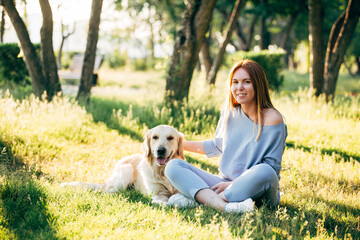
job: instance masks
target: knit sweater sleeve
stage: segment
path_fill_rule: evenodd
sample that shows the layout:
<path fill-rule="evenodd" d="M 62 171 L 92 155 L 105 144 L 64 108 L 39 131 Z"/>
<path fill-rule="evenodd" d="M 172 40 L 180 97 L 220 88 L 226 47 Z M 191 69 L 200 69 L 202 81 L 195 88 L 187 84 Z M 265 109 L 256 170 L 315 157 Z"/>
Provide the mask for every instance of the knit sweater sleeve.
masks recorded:
<path fill-rule="evenodd" d="M 279 174 L 281 167 L 282 156 L 285 148 L 285 140 L 287 136 L 287 126 L 284 124 L 280 124 L 280 126 L 274 128 L 276 128 L 266 137 L 268 137 L 264 142 L 263 140 L 264 146 L 267 146 L 266 152 L 265 152 L 261 162 L 266 163 L 273 167 L 277 174 Z"/>
<path fill-rule="evenodd" d="M 224 119 L 224 114 L 221 114 L 216 130 L 214 139 L 204 141 L 204 149 L 206 153 L 207 157 L 211 158 L 212 157 L 217 157 L 222 155 L 223 151 L 223 137 L 224 133 L 223 129 L 224 125 L 223 121 Z"/>

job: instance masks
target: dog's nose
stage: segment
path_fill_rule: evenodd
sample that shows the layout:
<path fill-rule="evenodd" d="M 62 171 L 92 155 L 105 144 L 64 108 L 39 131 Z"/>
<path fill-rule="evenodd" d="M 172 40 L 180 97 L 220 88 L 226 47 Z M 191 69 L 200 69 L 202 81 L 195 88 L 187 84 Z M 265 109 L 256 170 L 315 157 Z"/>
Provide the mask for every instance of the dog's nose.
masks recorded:
<path fill-rule="evenodd" d="M 161 147 L 157 149 L 157 152 L 158 156 L 164 157 L 166 152 L 166 148 L 165 147 Z"/>

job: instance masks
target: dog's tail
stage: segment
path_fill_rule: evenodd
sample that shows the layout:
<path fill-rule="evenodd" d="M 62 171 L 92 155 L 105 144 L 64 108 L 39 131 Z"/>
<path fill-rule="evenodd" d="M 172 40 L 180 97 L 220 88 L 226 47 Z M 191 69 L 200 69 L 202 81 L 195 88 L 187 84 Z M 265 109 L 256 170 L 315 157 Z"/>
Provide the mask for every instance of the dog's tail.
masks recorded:
<path fill-rule="evenodd" d="M 90 183 L 82 182 L 74 181 L 76 182 L 69 182 L 63 183 L 62 182 L 61 187 L 74 187 L 81 188 L 89 190 L 104 191 L 105 189 L 105 184 Z"/>

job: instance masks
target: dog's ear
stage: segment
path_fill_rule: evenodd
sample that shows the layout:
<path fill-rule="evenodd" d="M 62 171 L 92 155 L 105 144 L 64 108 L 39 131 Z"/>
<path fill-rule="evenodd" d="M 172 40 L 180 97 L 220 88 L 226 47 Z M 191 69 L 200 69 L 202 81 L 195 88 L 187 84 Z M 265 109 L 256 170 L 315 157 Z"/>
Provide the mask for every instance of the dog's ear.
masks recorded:
<path fill-rule="evenodd" d="M 144 136 L 143 147 L 144 156 L 147 157 L 149 157 L 151 154 L 150 144 L 151 136 L 151 130 L 148 130 Z"/>
<path fill-rule="evenodd" d="M 184 135 L 181 133 L 179 133 L 178 148 L 177 153 L 180 157 L 181 159 L 185 160 L 184 153 L 183 140 L 184 142 Z"/>

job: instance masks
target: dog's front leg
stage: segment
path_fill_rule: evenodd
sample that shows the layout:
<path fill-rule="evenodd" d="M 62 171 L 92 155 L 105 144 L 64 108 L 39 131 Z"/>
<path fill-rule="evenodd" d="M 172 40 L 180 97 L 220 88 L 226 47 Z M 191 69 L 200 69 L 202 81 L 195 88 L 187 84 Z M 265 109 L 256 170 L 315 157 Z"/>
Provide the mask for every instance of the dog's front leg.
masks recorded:
<path fill-rule="evenodd" d="M 171 195 L 171 194 L 165 187 L 161 185 L 161 186 L 158 185 L 157 187 L 153 189 L 152 196 L 152 203 L 161 204 L 165 204 L 169 201 L 168 200 Z"/>

